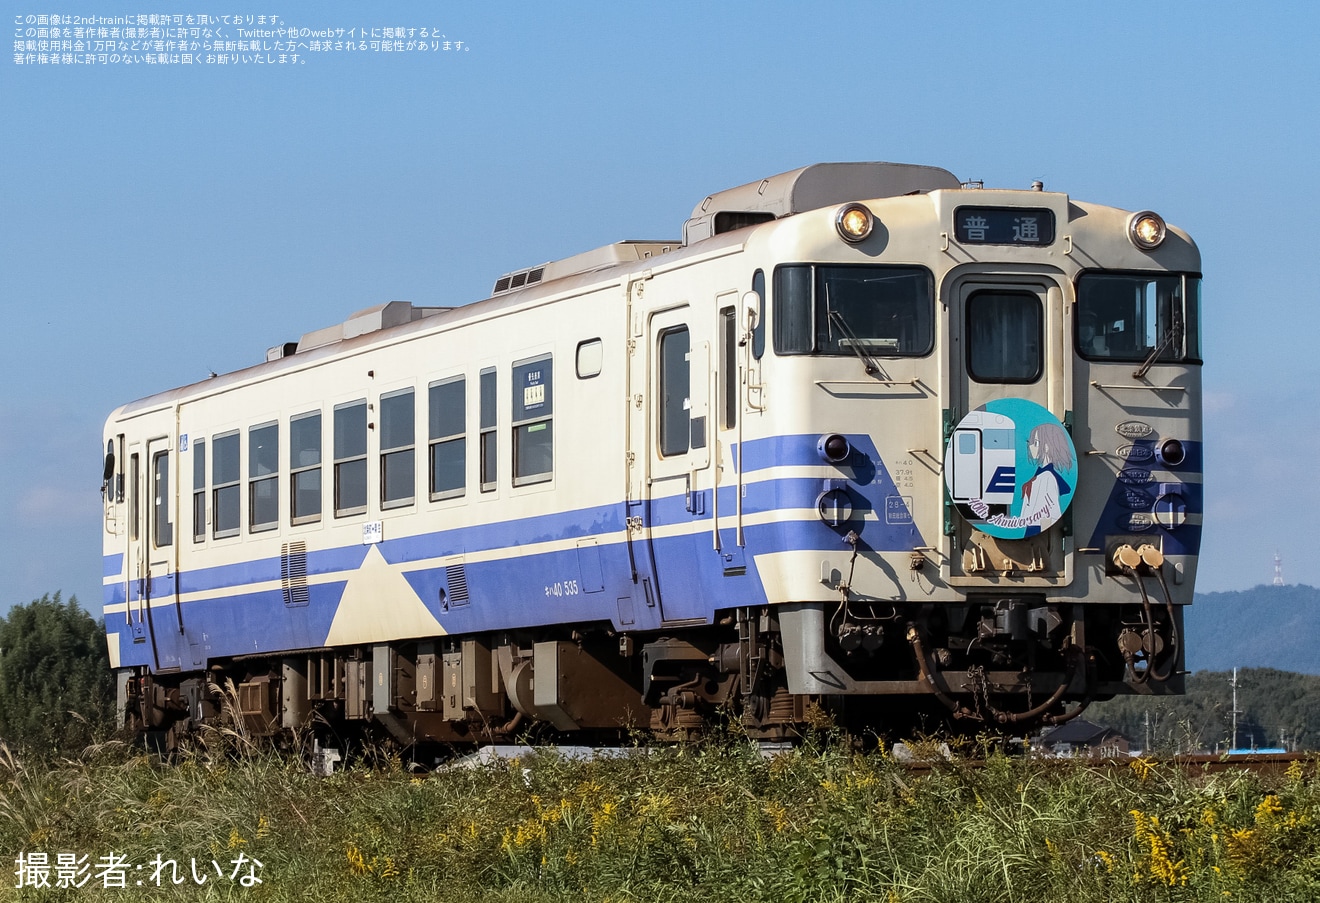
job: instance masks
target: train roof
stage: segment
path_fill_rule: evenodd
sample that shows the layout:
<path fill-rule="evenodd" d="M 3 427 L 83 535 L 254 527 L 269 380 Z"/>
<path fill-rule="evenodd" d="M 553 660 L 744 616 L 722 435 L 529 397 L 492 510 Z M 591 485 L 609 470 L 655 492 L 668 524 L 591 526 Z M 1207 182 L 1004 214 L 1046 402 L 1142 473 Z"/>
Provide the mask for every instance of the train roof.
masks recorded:
<path fill-rule="evenodd" d="M 951 172 L 937 167 L 883 162 L 818 163 L 712 194 L 697 204 L 683 228 L 684 240 L 622 241 L 571 256 L 504 274 L 495 282 L 490 301 L 531 287 L 604 270 L 643 262 L 743 228 L 811 210 L 856 200 L 899 196 L 960 187 L 961 183 Z M 304 334 L 298 341 L 274 346 L 267 351 L 267 362 L 451 311 L 453 307 L 419 307 L 403 301 L 392 301 L 358 311 L 343 322 Z"/>
<path fill-rule="evenodd" d="M 709 195 L 695 207 L 684 227 L 684 246 L 721 233 L 823 207 L 866 199 L 883 198 L 961 187 L 961 182 L 953 173 L 938 167 L 880 162 L 815 164 Z"/>
<path fill-rule="evenodd" d="M 497 296 L 544 282 L 648 259 L 731 231 L 815 209 L 864 199 L 885 198 L 962 186 L 958 178 L 949 171 L 936 167 L 882 162 L 817 163 L 712 194 L 697 204 L 683 228 L 683 240 L 623 241 L 558 260 L 505 273 L 496 280 L 492 295 Z"/>
<path fill-rule="evenodd" d="M 392 337 L 415 333 L 533 303 L 541 293 L 524 294 L 526 290 L 556 283 L 553 291 L 572 290 L 574 282 L 595 282 L 591 274 L 607 270 L 636 268 L 664 255 L 691 258 L 744 242 L 747 236 L 729 234 L 763 223 L 847 202 L 921 194 L 964 187 L 953 173 L 938 167 L 884 162 L 817 163 L 708 195 L 698 203 L 684 225 L 682 241 L 623 241 L 564 258 L 507 273 L 499 277 L 490 296 L 458 307 L 416 306 L 406 301 L 390 301 L 357 311 L 342 322 L 304 334 L 295 342 L 286 342 L 269 348 L 264 362 L 197 383 L 172 389 L 129 403 L 110 415 L 112 420 L 184 398 L 224 391 L 258 377 L 256 370 L 311 363 L 371 345 L 388 331 Z"/>

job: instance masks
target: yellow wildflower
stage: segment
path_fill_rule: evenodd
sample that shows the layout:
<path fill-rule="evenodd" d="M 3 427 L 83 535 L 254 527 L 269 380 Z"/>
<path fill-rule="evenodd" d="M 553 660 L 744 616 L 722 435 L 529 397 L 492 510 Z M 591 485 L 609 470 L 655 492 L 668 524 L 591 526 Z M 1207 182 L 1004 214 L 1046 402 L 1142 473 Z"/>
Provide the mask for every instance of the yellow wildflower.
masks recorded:
<path fill-rule="evenodd" d="M 1150 778 L 1155 769 L 1155 760 L 1145 757 L 1139 757 L 1131 759 L 1130 766 L 1139 779 L 1144 782 Z"/>
<path fill-rule="evenodd" d="M 1170 887 L 1177 885 L 1187 885 L 1188 873 L 1184 860 L 1174 860 L 1171 855 L 1172 843 L 1168 833 L 1159 827 L 1158 816 L 1149 816 L 1139 810 L 1130 810 L 1134 820 L 1134 835 L 1139 842 L 1149 850 L 1145 860 L 1152 880 Z"/>
<path fill-rule="evenodd" d="M 361 851 L 354 845 L 349 845 L 345 852 L 350 869 L 356 875 L 366 875 L 370 870 Z"/>
<path fill-rule="evenodd" d="M 777 801 L 771 801 L 763 807 L 763 811 L 770 817 L 773 828 L 776 833 L 782 833 L 789 824 L 789 819 L 787 811 L 783 804 Z"/>
<path fill-rule="evenodd" d="M 1269 793 L 1256 807 L 1254 813 L 1254 818 L 1257 824 L 1267 824 L 1273 821 L 1284 810 L 1277 796 Z"/>
<path fill-rule="evenodd" d="M 615 813 L 617 809 L 617 802 L 606 800 L 599 809 L 591 811 L 592 828 L 591 833 L 591 844 L 594 846 L 598 844 L 603 829 L 615 820 Z"/>

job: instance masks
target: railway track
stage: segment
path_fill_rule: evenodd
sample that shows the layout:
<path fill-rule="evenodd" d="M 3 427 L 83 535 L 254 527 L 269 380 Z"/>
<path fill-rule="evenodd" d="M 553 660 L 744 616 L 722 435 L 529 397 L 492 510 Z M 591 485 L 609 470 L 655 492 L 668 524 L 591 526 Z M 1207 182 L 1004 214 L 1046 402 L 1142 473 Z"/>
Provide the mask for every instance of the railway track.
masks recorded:
<path fill-rule="evenodd" d="M 1208 774 L 1236 770 L 1272 775 L 1285 773 L 1294 763 L 1301 763 L 1301 767 L 1320 767 L 1320 752 L 1305 752 L 1247 754 L 1235 755 L 1193 754 L 1168 757 L 1106 756 L 1042 757 L 1036 761 L 1063 768 L 1122 768 L 1155 769 L 1170 766 L 1189 772 Z M 955 764 L 954 760 L 935 758 L 931 759 L 914 759 L 905 764 L 915 773 L 924 773 L 945 765 Z M 985 766 L 984 760 L 962 759 L 955 762 L 967 767 L 978 768 Z"/>
<path fill-rule="evenodd" d="M 1315 752 L 1296 752 L 1294 753 L 1270 753 L 1235 755 L 1229 756 L 1209 754 L 1184 755 L 1165 760 L 1153 760 L 1157 763 L 1166 762 L 1191 771 L 1199 771 L 1210 773 L 1236 769 L 1270 774 L 1284 772 L 1295 762 L 1315 764 L 1320 761 L 1320 755 Z M 1123 760 L 1114 760 L 1116 764 L 1124 764 Z"/>

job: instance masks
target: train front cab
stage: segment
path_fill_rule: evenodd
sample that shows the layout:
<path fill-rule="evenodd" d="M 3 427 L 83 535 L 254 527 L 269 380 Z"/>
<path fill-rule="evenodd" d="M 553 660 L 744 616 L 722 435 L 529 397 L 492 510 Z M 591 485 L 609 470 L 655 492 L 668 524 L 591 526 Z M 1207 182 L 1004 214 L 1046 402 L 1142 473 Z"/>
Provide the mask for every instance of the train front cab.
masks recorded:
<path fill-rule="evenodd" d="M 1063 194 L 942 190 L 929 197 L 935 220 L 890 230 L 891 281 L 906 263 L 932 272 L 936 335 L 928 355 L 895 356 L 901 335 L 852 335 L 828 356 L 776 356 L 769 382 L 774 401 L 829 436 L 835 434 L 874 456 L 860 472 L 857 455 L 820 468 L 822 500 L 831 486 L 844 493 L 855 513 L 842 524 L 819 514 L 843 543 L 811 555 L 784 556 L 759 568 L 787 601 L 777 609 L 790 692 L 834 699 L 842 707 L 861 708 L 861 697 L 932 696 L 961 719 L 1019 725 L 1072 718 L 1087 701 L 1125 692 L 1182 692 L 1182 607 L 1190 602 L 1200 531 L 1199 255 L 1185 234 L 1167 229 L 1162 249 L 1142 248 L 1128 238 L 1135 216 L 1117 210 L 1072 204 Z M 1047 211 L 1055 228 L 1048 241 L 970 241 L 958 216 L 969 208 L 1001 219 Z M 825 264 L 815 265 L 814 323 L 838 318 L 818 296 L 830 286 Z M 879 219 L 915 216 L 918 205 L 907 199 L 873 202 Z M 792 311 L 783 280 L 771 279 L 770 317 Z M 945 246 L 938 257 L 902 240 L 904 235 L 937 237 Z M 904 520 L 917 531 L 907 549 L 901 545 Z M 776 337 L 792 336 L 792 324 L 772 324 Z"/>

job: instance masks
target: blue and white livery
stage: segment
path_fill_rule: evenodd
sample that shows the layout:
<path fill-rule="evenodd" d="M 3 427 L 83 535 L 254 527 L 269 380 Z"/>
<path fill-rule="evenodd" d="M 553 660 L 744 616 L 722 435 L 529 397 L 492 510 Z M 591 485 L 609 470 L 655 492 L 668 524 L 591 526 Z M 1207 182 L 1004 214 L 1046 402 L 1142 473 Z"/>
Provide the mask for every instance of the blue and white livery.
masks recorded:
<path fill-rule="evenodd" d="M 105 628 L 127 723 L 167 740 L 220 715 L 227 680 L 248 729 L 268 734 L 312 724 L 384 730 L 403 743 L 496 740 L 538 723 L 561 733 L 646 728 L 680 737 L 732 712 L 755 737 L 784 737 L 825 714 L 848 727 L 882 727 L 929 703 L 957 720 L 1018 725 L 1065 720 L 1096 696 L 1181 690 L 1182 608 L 1191 601 L 1202 522 L 1198 249 L 1151 211 L 1129 213 L 1042 190 L 984 190 L 932 166 L 818 164 L 705 197 L 672 242 L 626 242 L 501 276 L 488 299 L 453 308 L 390 301 L 271 349 L 262 364 L 123 405 L 106 422 L 104 478 Z"/>

